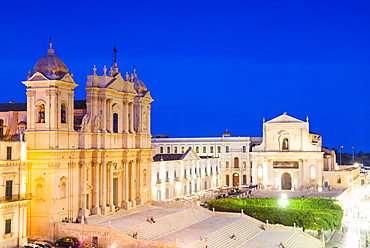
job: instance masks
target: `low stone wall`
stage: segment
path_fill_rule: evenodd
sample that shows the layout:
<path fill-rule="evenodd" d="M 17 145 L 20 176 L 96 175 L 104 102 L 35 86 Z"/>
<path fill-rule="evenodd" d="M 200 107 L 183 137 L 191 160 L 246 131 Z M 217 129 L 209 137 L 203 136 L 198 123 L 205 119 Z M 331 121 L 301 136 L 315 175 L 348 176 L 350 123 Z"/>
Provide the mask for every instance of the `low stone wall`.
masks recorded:
<path fill-rule="evenodd" d="M 97 239 L 98 244 L 103 247 L 110 248 L 127 248 L 136 247 L 147 248 L 151 247 L 176 248 L 180 248 L 184 247 L 177 243 L 164 242 L 144 241 L 140 241 L 122 233 L 110 226 L 103 226 L 83 224 L 57 222 L 55 225 L 55 239 L 67 236 L 76 237 L 82 242 L 93 242 L 93 238 Z"/>

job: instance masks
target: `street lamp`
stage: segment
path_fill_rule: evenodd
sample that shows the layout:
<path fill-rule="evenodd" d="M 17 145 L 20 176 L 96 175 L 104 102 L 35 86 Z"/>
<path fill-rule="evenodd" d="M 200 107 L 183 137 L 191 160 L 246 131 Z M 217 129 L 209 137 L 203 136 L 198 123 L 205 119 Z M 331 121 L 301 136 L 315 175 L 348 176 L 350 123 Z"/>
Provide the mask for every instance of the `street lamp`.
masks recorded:
<path fill-rule="evenodd" d="M 345 147 L 343 146 L 338 146 L 340 155 L 340 161 L 339 165 L 343 164 L 342 163 L 342 156 L 341 149 Z"/>
<path fill-rule="evenodd" d="M 289 206 L 289 202 L 287 198 L 287 196 L 285 193 L 281 195 L 281 199 L 279 201 L 279 205 L 284 207 L 285 208 L 288 204 Z"/>

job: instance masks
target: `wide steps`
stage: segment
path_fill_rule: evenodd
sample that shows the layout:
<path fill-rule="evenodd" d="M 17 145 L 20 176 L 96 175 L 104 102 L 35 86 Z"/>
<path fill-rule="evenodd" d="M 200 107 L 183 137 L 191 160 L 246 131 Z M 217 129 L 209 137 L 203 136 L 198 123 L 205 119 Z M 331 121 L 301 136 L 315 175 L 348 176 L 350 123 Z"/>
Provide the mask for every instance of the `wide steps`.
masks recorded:
<path fill-rule="evenodd" d="M 139 240 L 146 240 L 150 241 L 161 237 L 195 224 L 211 217 L 209 214 L 190 208 L 185 210 L 162 217 L 154 220 L 157 222 L 153 223 L 145 222 L 138 225 L 120 230 L 121 232 L 131 236 L 137 232 Z"/>
<path fill-rule="evenodd" d="M 203 248 L 207 245 L 209 247 L 215 248 L 217 247 L 221 248 L 228 247 L 238 247 L 240 246 L 263 231 L 263 230 L 259 228 L 256 224 L 250 222 L 244 219 L 241 219 L 209 235 L 205 239 L 197 241 L 190 245 L 189 247 L 196 248 Z M 236 238 L 232 240 L 231 236 L 234 234 Z"/>
<path fill-rule="evenodd" d="M 290 237 L 284 244 L 286 248 L 293 248 L 297 247 L 302 248 L 321 248 L 325 247 L 322 243 L 321 245 L 317 242 L 315 242 L 314 237 L 310 238 L 300 234 L 296 233 Z M 317 241 L 321 242 L 318 240 L 317 240 Z"/>

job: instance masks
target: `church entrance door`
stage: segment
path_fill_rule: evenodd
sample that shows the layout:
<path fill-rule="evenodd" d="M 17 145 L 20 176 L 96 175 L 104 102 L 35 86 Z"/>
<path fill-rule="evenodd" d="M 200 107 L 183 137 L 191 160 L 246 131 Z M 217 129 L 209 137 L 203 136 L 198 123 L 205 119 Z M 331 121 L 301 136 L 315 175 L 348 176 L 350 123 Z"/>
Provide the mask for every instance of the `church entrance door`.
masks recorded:
<path fill-rule="evenodd" d="M 291 190 L 292 186 L 292 182 L 291 182 L 292 180 L 291 175 L 288 173 L 283 173 L 281 180 L 281 189 L 284 190 Z"/>
<path fill-rule="evenodd" d="M 235 186 L 239 186 L 239 174 L 235 173 L 233 175 L 233 184 L 234 188 Z"/>

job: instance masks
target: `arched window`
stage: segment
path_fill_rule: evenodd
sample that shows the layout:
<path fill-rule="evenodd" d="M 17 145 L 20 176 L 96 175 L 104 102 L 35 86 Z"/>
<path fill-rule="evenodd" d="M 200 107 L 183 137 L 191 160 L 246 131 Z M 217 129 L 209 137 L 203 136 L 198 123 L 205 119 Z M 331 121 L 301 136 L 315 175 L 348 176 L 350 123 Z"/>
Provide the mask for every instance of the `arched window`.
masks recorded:
<path fill-rule="evenodd" d="M 113 113 L 113 133 L 118 133 L 118 115 L 117 113 Z"/>
<path fill-rule="evenodd" d="M 36 200 L 44 200 L 44 187 L 42 183 L 38 183 L 36 186 Z"/>
<path fill-rule="evenodd" d="M 43 103 L 39 103 L 37 106 L 38 114 L 37 122 L 40 123 L 45 123 L 45 105 Z"/>
<path fill-rule="evenodd" d="M 339 176 L 337 179 L 337 183 L 340 184 L 341 182 L 341 178 Z"/>
<path fill-rule="evenodd" d="M 234 168 L 239 168 L 239 159 L 240 158 L 236 157 L 234 159 Z"/>
<path fill-rule="evenodd" d="M 315 179 L 316 177 L 316 168 L 313 166 L 311 166 L 310 169 L 310 177 L 311 179 Z"/>
<path fill-rule="evenodd" d="M 285 138 L 283 139 L 282 150 L 289 150 L 289 142 L 288 138 Z"/>
<path fill-rule="evenodd" d="M 60 198 L 66 198 L 66 184 L 64 181 L 60 186 Z"/>
<path fill-rule="evenodd" d="M 4 135 L 4 120 L 2 119 L 0 119 L 0 137 L 3 137 Z"/>
<path fill-rule="evenodd" d="M 67 108 L 66 103 L 62 103 L 61 106 L 61 123 L 67 123 Z"/>

